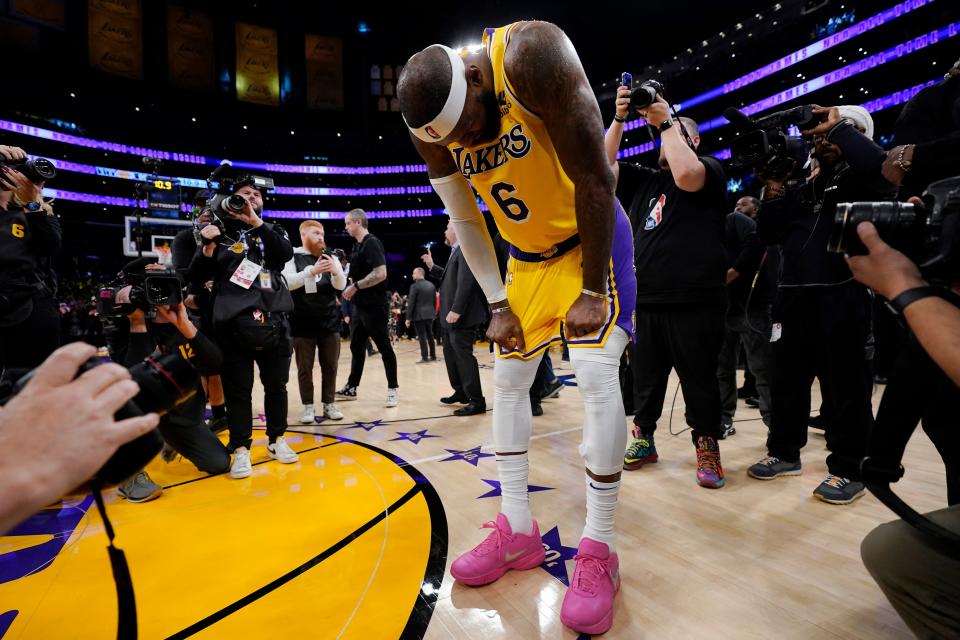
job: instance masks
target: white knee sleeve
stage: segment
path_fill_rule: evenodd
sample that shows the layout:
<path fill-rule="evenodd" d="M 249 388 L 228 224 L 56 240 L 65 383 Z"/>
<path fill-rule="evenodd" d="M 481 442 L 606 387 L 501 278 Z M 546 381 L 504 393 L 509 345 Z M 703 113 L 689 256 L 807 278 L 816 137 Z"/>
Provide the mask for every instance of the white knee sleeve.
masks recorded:
<path fill-rule="evenodd" d="M 494 385 L 493 435 L 495 451 L 501 453 L 515 453 L 527 451 L 531 434 L 532 418 L 529 390 L 537 371 L 540 362 L 539 358 L 526 361 L 515 358 L 497 358 L 494 367 Z"/>
<path fill-rule="evenodd" d="M 608 475 L 621 472 L 624 452 L 626 446 L 627 432 L 619 375 L 619 365 L 621 356 L 629 338 L 621 328 L 616 327 L 602 348 L 570 348 L 570 357 L 576 376 L 578 388 L 584 403 L 584 423 L 580 452 L 585 461 L 587 469 L 597 475 Z"/>

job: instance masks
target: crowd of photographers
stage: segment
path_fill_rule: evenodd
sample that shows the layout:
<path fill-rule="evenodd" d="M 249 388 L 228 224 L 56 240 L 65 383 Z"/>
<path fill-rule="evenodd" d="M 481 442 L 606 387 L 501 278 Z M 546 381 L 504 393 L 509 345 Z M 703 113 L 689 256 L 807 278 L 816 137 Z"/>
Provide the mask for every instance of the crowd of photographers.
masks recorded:
<path fill-rule="evenodd" d="M 863 542 L 864 561 L 894 606 L 918 635 L 942 638 L 960 629 L 956 592 L 960 569 L 955 550 L 960 534 L 960 433 L 952 423 L 960 403 L 960 310 L 956 307 L 960 249 L 960 66 L 954 65 L 943 82 L 920 91 L 904 108 L 892 132 L 896 146 L 886 151 L 876 144 L 873 118 L 862 106 L 802 106 L 755 120 L 731 108 L 726 115 L 739 134 L 731 146 L 733 167 L 752 172 L 761 188 L 729 210 L 724 169 L 716 159 L 700 154 L 697 122 L 676 116 L 660 83 L 623 81 L 605 143 L 620 199 L 633 225 L 637 278 L 636 341 L 624 355 L 627 405 L 633 407 L 633 438 L 625 454 L 624 467 L 632 471 L 659 460 L 655 439 L 671 369 L 678 373 L 701 486 L 718 489 L 725 485 L 719 442 L 735 434 L 736 364 L 743 347 L 767 433 L 767 455 L 747 470 L 751 477 L 766 481 L 802 473 L 800 453 L 807 440 L 813 379 L 819 379 L 828 473 L 813 495 L 832 504 L 851 504 L 870 487 L 883 499 L 911 434 L 920 422 L 945 461 L 949 507 L 926 518 L 900 507 L 918 527 L 899 522 L 880 526 Z M 273 181 L 255 176 L 219 177 L 217 190 L 199 197 L 195 224 L 174 239 L 170 266 L 138 259 L 97 295 L 98 314 L 114 365 L 101 365 L 83 344 L 54 351 L 74 305 L 58 303 L 51 261 L 63 242 L 58 219 L 40 193 L 55 169 L 15 147 L 0 146 L 0 271 L 0 363 L 3 367 L 1 449 L 21 456 L 32 447 L 9 423 L 17 418 L 40 424 L 40 438 L 63 419 L 60 398 L 76 399 L 70 436 L 49 438 L 63 448 L 78 447 L 72 466 L 16 471 L 10 458 L 0 459 L 3 476 L 24 491 L 6 492 L 0 529 L 89 476 L 121 483 L 120 493 L 130 501 L 148 501 L 162 492 L 142 468 L 162 447 L 165 458 L 181 455 L 203 472 L 245 478 L 251 474 L 254 363 L 260 371 L 269 457 L 288 465 L 299 458 L 286 441 L 290 361 L 296 360 L 303 423 L 344 418 L 336 401 L 356 399 L 371 341 L 379 351 L 388 386 L 385 407 L 399 404 L 397 362 L 391 337 L 414 325 L 424 363 L 436 360 L 433 326 L 439 307 L 447 309 L 444 350 L 455 396 L 469 416 L 486 410 L 475 361 L 457 354 L 457 305 L 416 271 L 408 303 L 388 295 L 385 250 L 360 209 L 346 214 L 345 229 L 355 242 L 350 257 L 327 248 L 321 222 L 303 222 L 296 250 L 283 226 L 262 220 L 263 197 Z M 625 121 L 638 115 L 659 139 L 658 166 L 644 167 L 616 160 Z M 875 330 L 889 312 L 912 332 L 897 353 Z M 891 353 L 880 409 L 873 414 L 874 352 Z M 343 323 L 349 327 L 351 368 L 343 388 L 335 389 Z M 479 308 L 460 340 L 468 352 L 486 311 Z M 123 442 L 135 438 L 121 463 L 105 462 Z M 316 404 L 313 375 L 315 359 L 321 371 L 320 403 Z M 423 260 L 442 283 L 429 251 Z M 215 434 L 229 430 L 226 446 Z"/>

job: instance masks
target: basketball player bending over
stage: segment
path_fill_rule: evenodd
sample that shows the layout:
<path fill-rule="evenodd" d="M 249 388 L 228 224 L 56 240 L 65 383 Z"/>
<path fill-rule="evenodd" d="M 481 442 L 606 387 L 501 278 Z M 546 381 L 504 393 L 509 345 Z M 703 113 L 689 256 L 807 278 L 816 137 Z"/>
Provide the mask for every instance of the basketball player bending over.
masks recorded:
<path fill-rule="evenodd" d="M 559 341 L 562 320 L 585 409 L 581 450 L 586 466 L 586 522 L 576 558 L 576 568 L 560 612 L 563 623 L 580 633 L 603 634 L 612 624 L 614 597 L 620 585 L 614 534 L 614 518 L 626 439 L 625 419 L 618 377 L 618 361 L 633 332 L 632 314 L 636 292 L 630 224 L 614 196 L 614 178 L 604 155 L 602 122 L 598 106 L 572 43 L 558 27 L 544 22 L 520 22 L 484 32 L 482 48 L 457 51 L 436 44 L 411 57 L 398 80 L 399 104 L 415 145 L 427 164 L 431 182 L 447 208 L 461 242 L 462 252 L 486 294 L 492 313 L 488 334 L 499 346 L 494 378 L 493 435 L 502 490 L 502 513 L 484 527 L 494 529 L 485 540 L 451 564 L 454 578 L 468 586 L 492 583 L 510 569 L 531 569 L 543 563 L 544 555 L 538 524 L 532 517 L 528 500 L 528 450 L 532 419 L 528 391 L 545 349 Z M 471 183 L 488 206 L 503 238 L 511 245 L 505 285 L 501 279 L 490 236 L 471 189 Z"/>

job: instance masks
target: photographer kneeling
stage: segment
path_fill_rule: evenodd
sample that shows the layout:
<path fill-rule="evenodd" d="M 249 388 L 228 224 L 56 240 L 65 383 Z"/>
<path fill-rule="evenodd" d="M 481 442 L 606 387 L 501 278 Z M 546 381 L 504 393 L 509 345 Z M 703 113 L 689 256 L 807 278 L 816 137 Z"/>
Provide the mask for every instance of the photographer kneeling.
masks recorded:
<path fill-rule="evenodd" d="M 952 550 L 902 519 L 878 526 L 860 544 L 863 562 L 890 602 L 912 631 L 920 638 L 947 638 L 960 636 L 960 561 L 955 546 Z M 921 345 L 956 385 L 960 385 L 960 309 L 927 286 L 915 264 L 881 240 L 873 224 L 861 223 L 857 228 L 860 239 L 869 251 L 869 255 L 847 258 L 855 278 L 897 305 L 899 300 L 900 312 Z M 960 535 L 960 505 L 923 515 L 943 528 Z"/>
<path fill-rule="evenodd" d="M 257 363 L 264 390 L 269 456 L 285 464 L 297 462 L 298 457 L 283 438 L 287 425 L 287 384 L 292 353 L 288 313 L 294 310 L 293 301 L 281 275 L 283 267 L 293 256 L 293 248 L 284 229 L 278 225 L 264 223 L 260 216 L 263 208 L 263 198 L 259 186 L 273 181 L 252 177 L 232 182 L 233 195 L 220 194 L 211 200 L 209 205 L 223 222 L 205 226 L 200 232 L 203 243 L 190 267 L 190 281 L 214 280 L 213 317 L 218 343 L 223 353 L 222 377 L 230 435 L 228 449 L 234 456 L 230 474 L 232 478 L 245 478 L 251 474 L 253 364 Z"/>
<path fill-rule="evenodd" d="M 222 358 L 220 350 L 210 339 L 202 334 L 188 317 L 185 305 L 180 303 L 173 305 L 156 306 L 153 320 L 147 323 L 144 312 L 138 309 L 129 315 L 130 334 L 124 366 L 130 367 L 141 361 L 156 350 L 163 354 L 178 353 L 197 368 L 202 375 L 219 369 Z M 224 473 L 230 468 L 230 458 L 226 448 L 204 423 L 206 397 L 199 382 L 195 394 L 162 416 L 158 427 L 163 440 L 178 453 L 195 465 L 198 470 L 213 475 Z M 142 502 L 158 497 L 163 490 L 151 480 L 145 471 L 141 471 L 117 489 L 130 502 Z"/>

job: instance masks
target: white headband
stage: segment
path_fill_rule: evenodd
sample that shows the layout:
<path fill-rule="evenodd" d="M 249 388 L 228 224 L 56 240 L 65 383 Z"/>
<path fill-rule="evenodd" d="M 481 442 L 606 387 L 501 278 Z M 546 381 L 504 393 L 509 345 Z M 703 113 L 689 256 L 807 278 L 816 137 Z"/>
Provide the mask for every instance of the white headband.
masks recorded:
<path fill-rule="evenodd" d="M 462 114 L 465 104 L 467 88 L 464 62 L 458 53 L 449 47 L 440 44 L 431 46 L 440 47 L 450 59 L 452 75 L 450 90 L 445 103 L 440 113 L 429 122 L 422 126 L 414 128 L 407 125 L 411 132 L 421 140 L 428 143 L 434 143 L 447 137 L 456 126 Z"/>

